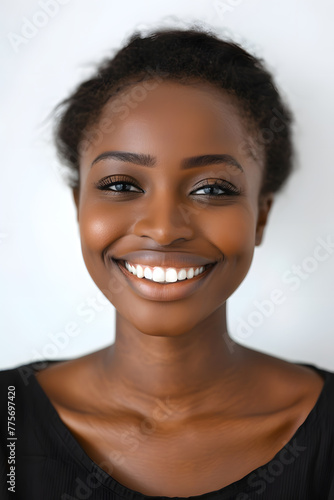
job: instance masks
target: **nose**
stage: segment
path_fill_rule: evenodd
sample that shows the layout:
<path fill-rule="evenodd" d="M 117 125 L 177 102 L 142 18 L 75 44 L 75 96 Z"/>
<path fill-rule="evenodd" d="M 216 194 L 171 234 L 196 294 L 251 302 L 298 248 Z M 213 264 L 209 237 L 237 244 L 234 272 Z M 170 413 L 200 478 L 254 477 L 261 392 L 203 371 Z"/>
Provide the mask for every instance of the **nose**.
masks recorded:
<path fill-rule="evenodd" d="M 148 237 L 152 239 L 160 245 L 168 245 L 177 240 L 187 240 L 192 239 L 194 235 L 193 218 L 189 216 L 189 210 L 186 203 L 182 202 L 174 197 L 166 190 L 162 192 L 157 193 L 152 197 L 150 201 L 147 199 L 137 214 L 137 218 L 133 230 L 134 234 L 141 237 Z"/>

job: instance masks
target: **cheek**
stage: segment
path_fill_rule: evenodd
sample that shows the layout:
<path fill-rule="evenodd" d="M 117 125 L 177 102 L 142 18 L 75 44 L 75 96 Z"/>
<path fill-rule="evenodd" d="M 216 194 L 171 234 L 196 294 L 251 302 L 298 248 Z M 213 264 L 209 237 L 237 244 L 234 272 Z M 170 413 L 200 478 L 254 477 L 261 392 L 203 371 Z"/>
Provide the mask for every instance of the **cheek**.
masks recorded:
<path fill-rule="evenodd" d="M 205 230 L 205 236 L 219 251 L 223 258 L 223 262 L 219 267 L 219 277 L 216 281 L 216 293 L 220 302 L 227 300 L 238 287 L 247 275 L 252 262 L 255 245 L 255 216 L 250 206 L 235 205 L 234 206 L 226 207 L 218 213 L 211 214 L 211 217 L 206 217 Z"/>
<path fill-rule="evenodd" d="M 123 294 L 126 290 L 124 288 L 124 280 L 120 280 L 118 273 L 110 272 L 115 264 L 107 263 L 103 257 L 103 253 L 111 244 L 124 235 L 127 225 L 119 210 L 111 209 L 110 204 L 91 201 L 90 203 L 88 199 L 82 203 L 79 218 L 80 232 L 82 255 L 88 272 L 97 286 L 113 305 L 116 300 L 122 300 Z"/>
<path fill-rule="evenodd" d="M 205 225 L 203 219 L 203 225 L 206 235 L 215 246 L 219 249 L 226 259 L 238 259 L 243 258 L 253 252 L 255 244 L 255 219 L 254 214 L 250 207 L 246 207 L 241 205 L 232 205 L 218 211 L 212 211 L 210 215 L 205 217 Z"/>
<path fill-rule="evenodd" d="M 79 216 L 80 232 L 82 248 L 85 254 L 95 254 L 96 259 L 96 253 L 101 253 L 111 242 L 116 240 L 124 234 L 125 224 L 124 218 L 122 216 L 122 211 L 114 209 L 111 211 L 110 205 L 106 203 L 93 203 L 83 202 Z"/>

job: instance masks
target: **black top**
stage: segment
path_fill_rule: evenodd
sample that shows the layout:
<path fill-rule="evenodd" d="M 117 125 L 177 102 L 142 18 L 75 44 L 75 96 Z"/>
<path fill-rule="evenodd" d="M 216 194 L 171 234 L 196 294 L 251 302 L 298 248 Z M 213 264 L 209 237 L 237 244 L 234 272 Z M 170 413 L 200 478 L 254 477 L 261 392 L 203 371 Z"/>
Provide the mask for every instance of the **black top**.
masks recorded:
<path fill-rule="evenodd" d="M 13 498 L 23 500 L 79 500 L 83 499 L 96 500 L 140 500 L 156 498 L 161 499 L 171 498 L 164 496 L 148 496 L 124 486 L 114 479 L 90 459 L 63 422 L 35 377 L 36 365 L 31 363 L 9 370 L 0 371 L 0 405 L 1 413 L 0 428 L 1 438 L 0 457 L 1 475 L 0 498 L 4 500 Z M 249 500 L 253 499 L 288 500 L 334 500 L 334 373 L 310 364 L 296 363 L 312 369 L 319 373 L 326 381 L 314 407 L 290 440 L 271 460 L 251 472 L 239 480 L 218 490 L 186 498 L 200 500 Z M 15 402 L 15 427 L 12 420 L 7 428 L 8 400 L 10 405 Z M 11 486 L 10 479 L 15 483 L 15 494 L 8 490 Z M 40 369 L 46 366 L 48 361 L 40 365 Z"/>

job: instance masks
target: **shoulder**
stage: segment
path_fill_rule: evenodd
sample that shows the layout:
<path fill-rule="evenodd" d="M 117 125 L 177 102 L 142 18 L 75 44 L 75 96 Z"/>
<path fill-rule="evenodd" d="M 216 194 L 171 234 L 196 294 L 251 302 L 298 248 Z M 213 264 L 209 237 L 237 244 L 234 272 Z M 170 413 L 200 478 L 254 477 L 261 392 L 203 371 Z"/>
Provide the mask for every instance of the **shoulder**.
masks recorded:
<path fill-rule="evenodd" d="M 334 430 L 334 372 L 320 367 L 314 364 L 309 364 L 301 362 L 293 362 L 274 357 L 260 352 L 252 352 L 251 364 L 248 370 L 249 375 L 246 383 L 248 392 L 245 399 L 249 410 L 252 410 L 256 415 L 259 411 L 262 415 L 270 415 L 279 422 L 290 422 L 291 430 L 296 429 L 303 424 L 307 418 L 321 420 L 323 426 L 332 418 L 331 429 Z"/>
<path fill-rule="evenodd" d="M 5 418 L 7 414 L 7 405 L 10 397 L 15 403 L 15 405 L 24 407 L 25 415 L 29 408 L 29 402 L 33 399 L 35 400 L 43 396 L 43 393 L 39 390 L 39 386 L 36 379 L 36 375 L 40 370 L 44 370 L 53 365 L 54 361 L 48 360 L 43 360 L 41 361 L 28 363 L 19 365 L 12 368 L 0 370 L 0 412 L 3 418 Z"/>
<path fill-rule="evenodd" d="M 0 389 L 2 392 L 7 390 L 8 386 L 13 386 L 21 391 L 29 386 L 33 377 L 34 377 L 36 372 L 39 370 L 45 369 L 53 363 L 52 361 L 48 360 L 44 360 L 42 361 L 34 362 L 18 365 L 14 367 L 0 370 Z"/>
<path fill-rule="evenodd" d="M 328 423 L 327 427 L 334 435 L 334 371 L 322 368 L 316 365 L 306 364 L 302 365 L 314 371 L 323 378 L 324 383 L 321 391 L 316 402 L 314 409 L 319 421 L 323 421 Z"/>
<path fill-rule="evenodd" d="M 24 415 L 29 420 L 34 420 L 36 413 L 42 418 L 42 413 L 51 412 L 51 403 L 57 410 L 59 406 L 71 407 L 74 403 L 80 412 L 81 407 L 87 400 L 86 393 L 91 384 L 91 371 L 87 366 L 87 361 L 92 354 L 72 359 L 41 360 L 23 364 L 7 369 L 0 370 L 0 412 L 1 428 L 6 425 L 7 406 L 9 389 L 13 392 L 18 415 Z"/>
<path fill-rule="evenodd" d="M 21 365 L 13 368 L 6 369 L 0 370 L 0 400 L 1 410 L 3 410 L 4 405 L 7 406 L 7 401 L 9 397 L 13 397 L 14 399 L 18 396 L 22 397 L 24 394 L 26 389 L 30 382 L 30 378 L 34 371 L 27 365 Z M 1 411 L 2 416 L 4 411 Z"/>
<path fill-rule="evenodd" d="M 47 396 L 37 381 L 36 374 L 39 370 L 47 369 L 54 361 L 46 360 L 32 363 L 23 364 L 10 369 L 0 370 L 0 427 L 1 443 L 0 449 L 4 450 L 6 445 L 3 440 L 8 435 L 9 407 L 10 407 L 13 430 L 17 436 L 18 450 L 22 456 L 27 456 L 34 455 L 43 456 L 43 451 L 39 443 L 48 443 L 51 435 L 51 429 L 50 425 L 51 421 L 57 420 L 57 416 Z"/>
<path fill-rule="evenodd" d="M 44 369 L 37 370 L 35 374 L 38 384 L 58 411 L 62 408 L 71 408 L 80 412 L 84 410 L 88 404 L 90 408 L 95 395 L 96 395 L 98 385 L 95 381 L 99 366 L 98 360 L 95 359 L 96 353 L 92 353 L 73 359 L 63 360 L 50 364 L 51 365 Z"/>
<path fill-rule="evenodd" d="M 304 483 L 312 487 L 321 484 L 326 492 L 334 487 L 333 469 L 334 465 L 334 372 L 314 364 L 298 362 L 293 363 L 284 361 L 277 358 L 271 359 L 264 357 L 262 366 L 259 370 L 255 382 L 259 380 L 260 375 L 266 379 L 261 382 L 263 389 L 261 393 L 265 402 L 265 407 L 268 414 L 274 409 L 274 419 L 277 423 L 281 437 L 282 426 L 289 429 L 286 439 L 282 439 L 283 446 L 275 456 L 274 463 L 280 462 L 279 466 L 285 466 L 287 457 L 291 456 L 291 462 L 295 465 L 287 470 L 287 473 L 303 479 Z M 262 426 L 265 428 L 266 420 Z M 320 498 L 332 498 L 326 496 Z M 282 477 L 286 478 L 285 472 Z M 292 461 L 293 456 L 296 460 Z"/>
<path fill-rule="evenodd" d="M 300 429 L 306 433 L 312 428 L 313 430 L 308 437 L 314 442 L 323 443 L 326 448 L 328 444 L 333 449 L 334 439 L 334 371 L 326 369 L 314 364 L 298 362 L 294 363 L 289 362 L 284 370 L 277 370 L 277 381 L 272 383 L 271 400 L 275 399 L 281 402 L 283 408 L 284 406 L 295 420 L 296 429 Z"/>
<path fill-rule="evenodd" d="M 19 370 L 22 366 L 17 366 L 12 368 L 2 369 L 0 371 L 0 384 L 1 390 L 5 389 L 7 383 L 9 384 L 12 382 L 17 382 L 21 383 L 22 381 L 20 378 L 20 374 Z"/>
<path fill-rule="evenodd" d="M 0 370 L 0 412 L 3 419 L 7 418 L 7 409 L 8 401 L 10 401 L 17 406 L 23 406 L 26 412 L 28 408 L 25 405 L 27 401 L 28 395 L 31 391 L 33 384 L 34 386 L 33 380 L 36 368 L 39 366 L 46 367 L 48 362 L 41 362 L 35 365 L 36 364 L 31 363 L 19 365 L 12 368 Z"/>

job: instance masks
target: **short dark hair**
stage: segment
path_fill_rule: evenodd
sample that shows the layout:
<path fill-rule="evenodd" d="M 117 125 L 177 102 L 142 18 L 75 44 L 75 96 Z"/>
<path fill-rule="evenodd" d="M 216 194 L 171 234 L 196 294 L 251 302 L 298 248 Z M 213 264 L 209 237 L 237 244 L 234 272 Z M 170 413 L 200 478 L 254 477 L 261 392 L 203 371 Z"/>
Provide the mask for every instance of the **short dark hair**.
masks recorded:
<path fill-rule="evenodd" d="M 293 168 L 292 115 L 288 107 L 283 101 L 276 87 L 271 74 L 265 67 L 262 60 L 250 54 L 236 43 L 222 40 L 215 34 L 202 28 L 195 27 L 188 29 L 161 29 L 144 36 L 137 32 L 132 35 L 125 45 L 113 56 L 103 61 L 98 67 L 94 76 L 80 84 L 73 94 L 59 104 L 56 109 L 57 115 L 54 133 L 58 155 L 64 165 L 70 167 L 67 182 L 72 188 L 79 188 L 79 171 L 80 149 L 87 130 L 98 120 L 103 108 L 108 101 L 127 86 L 156 77 L 186 84 L 195 81 L 209 83 L 235 97 L 245 117 L 253 127 L 256 143 L 262 147 L 265 166 L 262 183 L 261 194 L 278 192 L 285 183 Z"/>

